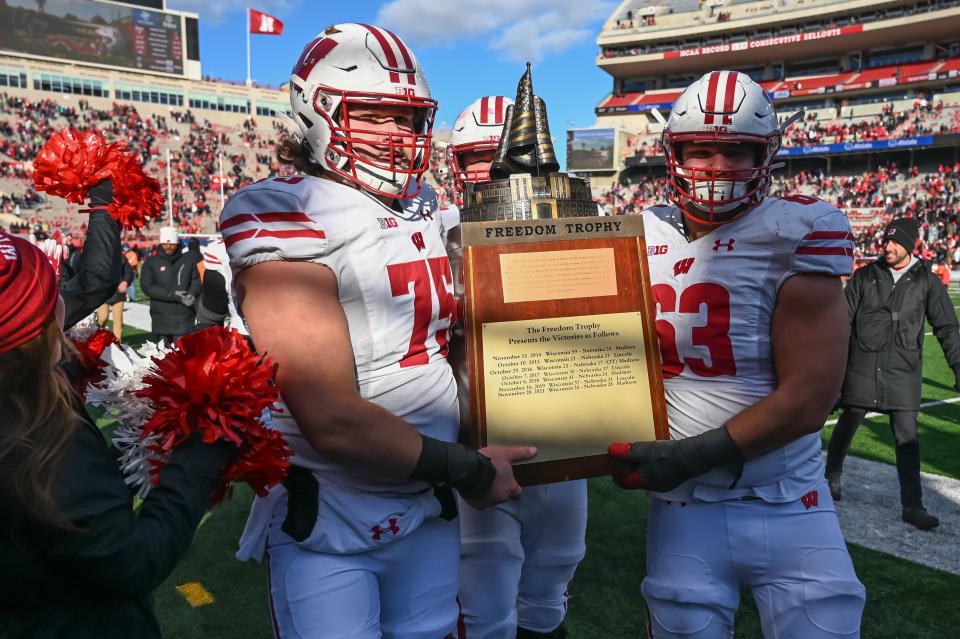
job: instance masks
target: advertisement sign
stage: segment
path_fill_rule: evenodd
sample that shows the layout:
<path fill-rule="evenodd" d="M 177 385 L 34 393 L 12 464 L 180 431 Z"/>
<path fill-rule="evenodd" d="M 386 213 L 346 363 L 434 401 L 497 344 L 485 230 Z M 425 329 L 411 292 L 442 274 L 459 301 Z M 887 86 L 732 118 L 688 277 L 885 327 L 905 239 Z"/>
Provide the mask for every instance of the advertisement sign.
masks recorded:
<path fill-rule="evenodd" d="M 184 73 L 182 20 L 180 16 L 146 9 L 95 2 L 91 0 L 4 0 L 0 5 L 0 49 L 20 53 L 180 75 Z"/>
<path fill-rule="evenodd" d="M 616 167 L 615 149 L 616 133 L 615 128 L 603 128 L 601 129 L 572 129 L 567 131 L 567 171 L 571 172 L 592 171 L 613 171 Z"/>
<path fill-rule="evenodd" d="M 668 59 L 752 50 L 757 48 L 772 47 L 843 36 L 863 31 L 863 25 L 852 25 L 845 27 L 837 27 L 799 34 L 790 34 L 740 42 L 720 44 L 709 46 L 664 52 L 663 58 Z"/>
<path fill-rule="evenodd" d="M 792 156 L 811 155 L 881 150 L 932 145 L 934 140 L 933 136 L 920 136 L 909 138 L 898 138 L 868 141 L 813 145 L 797 147 L 783 147 L 777 155 L 786 156 Z"/>

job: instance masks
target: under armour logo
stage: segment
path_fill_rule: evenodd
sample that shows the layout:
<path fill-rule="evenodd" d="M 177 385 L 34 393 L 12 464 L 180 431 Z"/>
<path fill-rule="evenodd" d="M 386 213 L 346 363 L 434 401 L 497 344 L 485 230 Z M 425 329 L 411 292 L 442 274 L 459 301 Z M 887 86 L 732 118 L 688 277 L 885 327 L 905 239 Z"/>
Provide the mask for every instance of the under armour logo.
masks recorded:
<path fill-rule="evenodd" d="M 674 275 L 677 276 L 688 273 L 694 262 L 695 258 L 684 258 L 674 264 Z"/>
<path fill-rule="evenodd" d="M 421 232 L 416 232 L 411 235 L 411 239 L 414 245 L 418 250 L 422 251 L 426 250 L 425 240 Z"/>
<path fill-rule="evenodd" d="M 813 507 L 818 507 L 819 503 L 818 495 L 818 491 L 814 490 L 809 492 L 801 497 L 801 500 L 806 510 L 808 510 Z"/>
<path fill-rule="evenodd" d="M 373 526 L 371 529 L 373 540 L 377 541 L 381 540 L 381 535 L 388 533 L 395 535 L 399 533 L 400 531 L 397 518 L 389 518 L 387 527 L 384 528 L 378 525 Z"/>
<path fill-rule="evenodd" d="M 422 211 L 421 215 L 423 219 L 432 221 L 434 219 L 433 217 L 433 213 L 426 211 Z"/>
<path fill-rule="evenodd" d="M 722 246 L 729 252 L 733 251 L 734 247 L 735 239 L 732 239 L 723 244 L 720 239 L 716 239 L 713 247 L 713 251 L 718 252 Z"/>

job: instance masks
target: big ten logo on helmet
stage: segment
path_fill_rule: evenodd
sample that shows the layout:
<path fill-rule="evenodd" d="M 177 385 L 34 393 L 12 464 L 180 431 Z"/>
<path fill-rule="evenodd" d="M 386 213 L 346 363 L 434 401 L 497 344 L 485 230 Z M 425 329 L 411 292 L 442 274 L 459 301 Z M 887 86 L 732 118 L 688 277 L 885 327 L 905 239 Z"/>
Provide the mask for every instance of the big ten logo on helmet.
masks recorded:
<path fill-rule="evenodd" d="M 408 87 L 396 86 L 395 90 L 398 95 L 410 97 L 416 97 L 416 89 L 412 87 Z"/>
<path fill-rule="evenodd" d="M 398 221 L 394 218 L 377 218 L 381 229 L 398 228 Z"/>

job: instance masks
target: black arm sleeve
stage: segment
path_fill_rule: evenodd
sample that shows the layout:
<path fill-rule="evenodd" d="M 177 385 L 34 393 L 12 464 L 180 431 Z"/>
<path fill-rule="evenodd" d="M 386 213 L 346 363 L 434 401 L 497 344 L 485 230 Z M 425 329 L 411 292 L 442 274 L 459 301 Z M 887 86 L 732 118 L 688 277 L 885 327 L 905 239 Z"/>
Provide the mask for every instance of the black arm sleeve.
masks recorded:
<path fill-rule="evenodd" d="M 149 594 L 164 581 L 187 550 L 219 479 L 221 466 L 230 460 L 232 453 L 225 444 L 206 445 L 197 437 L 177 449 L 138 513 L 133 510 L 132 497 L 117 466 L 115 454 L 91 424 L 83 422 L 61 475 L 58 501 L 65 514 L 83 530 L 69 535 L 57 552 L 50 557 L 51 565 L 62 578 L 60 585 L 68 589 L 83 588 L 125 597 Z"/>
<path fill-rule="evenodd" d="M 222 273 L 208 269 L 205 274 L 202 284 L 202 294 L 200 298 L 203 302 L 205 307 L 208 311 L 225 317 L 228 312 L 228 301 L 229 299 L 225 279 Z"/>
<path fill-rule="evenodd" d="M 119 226 L 110 216 L 105 208 L 93 210 L 90 214 L 87 234 L 75 273 L 71 277 L 61 280 L 60 291 L 65 303 L 65 329 L 68 329 L 87 316 L 114 294 L 121 280 L 123 258 L 121 250 Z"/>
<path fill-rule="evenodd" d="M 954 371 L 960 370 L 960 332 L 958 332 L 958 319 L 947 290 L 936 275 L 928 274 L 929 284 L 926 302 L 926 315 L 935 335 L 943 350 L 946 360 Z"/>
<path fill-rule="evenodd" d="M 190 265 L 190 281 L 187 292 L 197 298 L 199 298 L 201 294 L 202 288 L 200 273 L 196 263 Z"/>

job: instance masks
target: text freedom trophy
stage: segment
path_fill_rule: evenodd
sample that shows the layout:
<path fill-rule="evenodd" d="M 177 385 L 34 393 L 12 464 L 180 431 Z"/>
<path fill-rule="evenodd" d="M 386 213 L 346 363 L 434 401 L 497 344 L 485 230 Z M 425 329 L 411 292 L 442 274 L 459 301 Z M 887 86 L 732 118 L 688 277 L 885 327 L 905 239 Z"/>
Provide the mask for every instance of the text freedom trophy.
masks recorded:
<path fill-rule="evenodd" d="M 463 310 L 465 363 L 451 353 L 462 389 L 469 389 L 469 417 L 464 419 L 469 443 L 478 448 L 488 445 L 536 445 L 540 451 L 534 460 L 514 466 L 518 482 L 528 485 L 610 474 L 618 463 L 606 454 L 606 445 L 614 441 L 638 441 L 667 437 L 666 415 L 641 217 L 598 217 L 588 181 L 560 173 L 549 132 L 545 103 L 533 93 L 530 64 L 519 82 L 515 105 L 509 107 L 488 183 L 466 183 L 459 227 L 452 230 L 449 240 L 454 265 L 462 263 Z"/>

